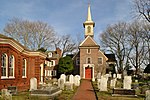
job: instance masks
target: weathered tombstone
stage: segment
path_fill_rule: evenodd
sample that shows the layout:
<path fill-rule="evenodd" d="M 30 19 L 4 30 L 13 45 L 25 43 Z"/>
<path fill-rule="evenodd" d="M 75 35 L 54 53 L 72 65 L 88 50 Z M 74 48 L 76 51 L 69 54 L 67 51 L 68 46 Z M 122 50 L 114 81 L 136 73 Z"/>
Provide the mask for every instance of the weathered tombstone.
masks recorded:
<path fill-rule="evenodd" d="M 145 93 L 145 98 L 146 96 L 145 100 L 150 100 L 150 90 L 147 90 Z"/>
<path fill-rule="evenodd" d="M 79 75 L 75 75 L 74 80 L 74 82 L 75 86 L 79 86 L 80 84 L 80 76 Z"/>
<path fill-rule="evenodd" d="M 66 75 L 65 74 L 61 74 L 60 78 L 64 80 L 64 84 L 66 81 Z"/>
<path fill-rule="evenodd" d="M 59 78 L 58 81 L 58 87 L 63 90 L 64 90 L 64 86 L 65 82 L 64 84 L 64 79 Z"/>
<path fill-rule="evenodd" d="M 30 91 L 33 90 L 37 90 L 37 79 L 35 78 L 31 78 L 30 81 Z"/>
<path fill-rule="evenodd" d="M 97 79 L 100 79 L 101 77 L 101 73 L 98 73 L 97 75 Z"/>
<path fill-rule="evenodd" d="M 126 89 L 131 89 L 131 85 L 132 81 L 131 76 L 124 76 L 123 84 L 123 88 Z"/>
<path fill-rule="evenodd" d="M 110 86 L 111 88 L 115 88 L 116 83 L 117 79 L 115 78 L 110 81 Z"/>
<path fill-rule="evenodd" d="M 7 89 L 1 89 L 1 91 L 2 99 L 7 100 L 12 100 L 12 96 L 8 91 Z"/>
<path fill-rule="evenodd" d="M 116 74 L 113 74 L 113 78 L 116 78 Z"/>
<path fill-rule="evenodd" d="M 102 79 L 97 79 L 97 84 L 99 90 L 100 88 L 100 80 Z"/>
<path fill-rule="evenodd" d="M 107 91 L 107 84 L 108 78 L 102 76 L 101 78 L 100 85 L 100 91 Z"/>
<path fill-rule="evenodd" d="M 121 79 L 121 74 L 117 74 L 117 78 L 120 79 Z"/>
<path fill-rule="evenodd" d="M 69 82 L 73 84 L 74 84 L 74 77 L 75 76 L 71 75 L 69 77 Z"/>
<path fill-rule="evenodd" d="M 73 91 L 73 84 L 69 82 L 66 82 L 65 84 L 65 88 L 66 90 L 70 90 Z"/>

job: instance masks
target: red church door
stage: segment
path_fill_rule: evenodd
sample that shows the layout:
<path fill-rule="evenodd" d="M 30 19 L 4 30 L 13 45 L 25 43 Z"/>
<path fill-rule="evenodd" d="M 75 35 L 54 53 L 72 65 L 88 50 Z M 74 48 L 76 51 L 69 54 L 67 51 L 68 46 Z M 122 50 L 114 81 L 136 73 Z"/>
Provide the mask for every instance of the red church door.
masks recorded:
<path fill-rule="evenodd" d="M 91 79 L 92 77 L 92 68 L 90 67 L 86 67 L 85 70 L 85 79 Z"/>

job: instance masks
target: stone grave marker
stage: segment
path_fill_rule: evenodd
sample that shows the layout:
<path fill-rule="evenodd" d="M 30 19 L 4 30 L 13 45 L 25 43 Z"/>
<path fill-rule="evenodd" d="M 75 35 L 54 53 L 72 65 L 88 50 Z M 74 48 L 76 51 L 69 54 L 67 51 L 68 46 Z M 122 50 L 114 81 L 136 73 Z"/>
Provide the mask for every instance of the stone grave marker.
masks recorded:
<path fill-rule="evenodd" d="M 147 90 L 145 93 L 145 98 L 146 96 L 145 100 L 150 100 L 150 90 Z"/>
<path fill-rule="evenodd" d="M 37 90 L 37 79 L 35 78 L 31 78 L 30 81 L 30 91 L 35 90 Z"/>
<path fill-rule="evenodd" d="M 12 100 L 12 94 L 9 93 L 8 89 L 1 89 L 1 91 L 2 99 L 7 100 Z"/>
<path fill-rule="evenodd" d="M 124 76 L 123 84 L 123 88 L 126 89 L 131 89 L 131 85 L 132 81 L 131 76 Z"/>
<path fill-rule="evenodd" d="M 117 74 L 117 78 L 120 79 L 121 79 L 121 74 Z"/>
<path fill-rule="evenodd" d="M 113 74 L 113 78 L 116 78 L 116 74 Z"/>
<path fill-rule="evenodd" d="M 115 78 L 110 81 L 110 86 L 111 88 L 115 88 L 116 83 L 117 79 Z"/>
<path fill-rule="evenodd" d="M 65 88 L 66 90 L 70 90 L 73 91 L 73 84 L 69 82 L 66 82 L 65 84 Z"/>
<path fill-rule="evenodd" d="M 101 73 L 98 73 L 97 75 L 97 79 L 100 79 L 101 77 Z"/>
<path fill-rule="evenodd" d="M 58 81 L 58 87 L 63 90 L 64 90 L 64 86 L 65 82 L 64 84 L 64 79 L 59 78 Z"/>
<path fill-rule="evenodd" d="M 102 76 L 100 82 L 100 91 L 107 91 L 107 84 L 108 78 Z"/>
<path fill-rule="evenodd" d="M 71 75 L 69 77 L 69 82 L 73 84 L 74 84 L 74 77 L 75 76 Z"/>
<path fill-rule="evenodd" d="M 65 74 L 61 74 L 60 78 L 64 80 L 64 84 L 66 81 L 66 75 Z"/>
<path fill-rule="evenodd" d="M 79 86 L 80 84 L 80 76 L 79 75 L 75 75 L 74 80 L 74 82 L 75 86 Z"/>

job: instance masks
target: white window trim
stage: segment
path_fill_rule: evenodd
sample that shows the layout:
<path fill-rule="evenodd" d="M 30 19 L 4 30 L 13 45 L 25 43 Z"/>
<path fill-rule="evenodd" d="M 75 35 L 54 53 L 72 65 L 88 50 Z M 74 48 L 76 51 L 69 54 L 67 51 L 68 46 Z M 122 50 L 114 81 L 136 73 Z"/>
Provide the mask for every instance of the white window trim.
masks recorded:
<path fill-rule="evenodd" d="M 25 75 L 21 77 L 23 78 L 27 78 L 26 74 L 27 76 L 26 72 L 27 68 L 27 60 L 26 59 L 22 59 L 25 60 Z"/>
<path fill-rule="evenodd" d="M 7 79 L 8 77 L 8 57 L 6 53 L 2 53 L 6 55 L 6 76 L 1 76 L 1 79 Z M 2 66 L 1 67 L 2 69 Z"/>
<path fill-rule="evenodd" d="M 13 68 L 12 66 L 13 70 L 13 76 L 9 76 L 9 78 L 15 78 L 15 59 L 14 55 L 10 55 L 13 57 Z"/>

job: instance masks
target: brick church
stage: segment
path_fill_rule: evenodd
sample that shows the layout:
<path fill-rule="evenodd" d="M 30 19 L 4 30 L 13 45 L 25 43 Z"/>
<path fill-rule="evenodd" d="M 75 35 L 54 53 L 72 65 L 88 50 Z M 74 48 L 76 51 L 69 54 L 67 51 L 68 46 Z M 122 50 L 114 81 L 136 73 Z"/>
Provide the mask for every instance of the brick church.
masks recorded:
<path fill-rule="evenodd" d="M 93 38 L 94 36 L 94 31 L 95 23 L 93 21 L 91 16 L 90 5 L 88 7 L 88 12 L 87 19 L 83 24 L 83 25 L 85 29 L 85 34 L 84 32 L 85 38 L 81 43 L 79 46 L 79 51 L 73 58 L 75 62 L 75 70 L 74 74 L 78 74 L 80 75 L 82 79 L 92 79 L 92 81 L 95 81 L 97 74 L 99 73 L 103 74 L 106 73 L 107 63 L 108 58 L 106 57 L 100 49 L 100 46 L 95 42 Z"/>

